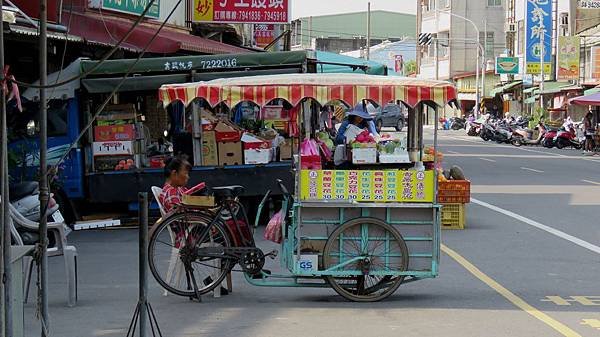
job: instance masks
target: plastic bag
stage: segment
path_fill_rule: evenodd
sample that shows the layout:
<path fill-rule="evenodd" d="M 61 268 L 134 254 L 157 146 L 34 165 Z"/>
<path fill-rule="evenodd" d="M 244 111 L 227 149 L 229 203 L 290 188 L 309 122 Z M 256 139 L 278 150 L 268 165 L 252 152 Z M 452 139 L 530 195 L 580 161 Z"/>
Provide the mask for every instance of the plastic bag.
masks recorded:
<path fill-rule="evenodd" d="M 301 144 L 300 151 L 301 155 L 306 156 L 318 156 L 320 155 L 319 151 L 318 146 L 315 140 L 311 139 L 305 139 Z"/>
<path fill-rule="evenodd" d="M 265 230 L 264 235 L 264 239 L 277 243 L 281 243 L 282 239 L 282 230 L 283 218 L 284 218 L 283 214 L 283 210 L 278 211 L 270 220 Z"/>

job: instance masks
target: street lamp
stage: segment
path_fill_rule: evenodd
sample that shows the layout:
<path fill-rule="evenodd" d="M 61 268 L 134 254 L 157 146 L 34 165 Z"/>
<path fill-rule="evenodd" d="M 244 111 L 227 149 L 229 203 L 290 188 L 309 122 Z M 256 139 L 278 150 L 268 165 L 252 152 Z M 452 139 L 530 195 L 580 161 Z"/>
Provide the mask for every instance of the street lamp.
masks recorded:
<path fill-rule="evenodd" d="M 479 77 L 480 57 L 479 52 L 481 51 L 483 59 L 485 52 L 482 47 L 479 41 L 480 32 L 476 24 L 471 20 L 463 16 L 450 12 L 446 11 L 442 11 L 436 8 L 436 13 L 446 14 L 452 16 L 456 17 L 470 23 L 473 27 L 477 35 L 476 40 L 478 47 L 476 66 L 476 105 L 475 112 L 477 117 L 479 114 L 480 96 Z"/>

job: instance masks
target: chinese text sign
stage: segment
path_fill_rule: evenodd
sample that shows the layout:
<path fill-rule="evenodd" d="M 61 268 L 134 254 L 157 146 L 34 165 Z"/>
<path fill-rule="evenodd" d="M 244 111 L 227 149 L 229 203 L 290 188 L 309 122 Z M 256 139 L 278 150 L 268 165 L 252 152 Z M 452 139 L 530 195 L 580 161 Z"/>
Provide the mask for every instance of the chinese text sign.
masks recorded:
<path fill-rule="evenodd" d="M 532 74 L 539 74 L 541 70 L 540 59 L 543 53 L 544 71 L 545 74 L 551 74 L 552 30 L 552 0 L 527 0 L 526 5 L 526 17 L 527 17 L 525 30 L 526 32 L 525 44 L 526 50 L 525 52 L 526 72 Z M 541 42 L 543 39 L 543 47 Z"/>
<path fill-rule="evenodd" d="M 210 22 L 233 23 L 287 23 L 289 20 L 289 0 L 194 0 L 194 22 Z"/>

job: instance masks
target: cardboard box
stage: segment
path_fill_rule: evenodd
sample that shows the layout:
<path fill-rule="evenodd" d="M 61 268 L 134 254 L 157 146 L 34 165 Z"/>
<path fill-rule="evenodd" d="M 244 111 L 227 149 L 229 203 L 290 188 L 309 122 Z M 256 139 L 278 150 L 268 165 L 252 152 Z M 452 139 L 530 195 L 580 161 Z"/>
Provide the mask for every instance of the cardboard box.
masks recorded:
<path fill-rule="evenodd" d="M 215 131 L 203 131 L 202 136 L 202 166 L 215 166 L 219 165 L 218 149 L 217 144 Z"/>
<path fill-rule="evenodd" d="M 99 156 L 129 155 L 134 155 L 133 146 L 133 141 L 109 141 L 107 142 L 94 142 L 92 150 L 94 157 Z"/>
<path fill-rule="evenodd" d="M 288 118 L 288 110 L 284 110 L 284 108 L 281 104 L 276 106 L 266 106 L 262 108 L 261 115 L 261 119 L 266 120 L 287 120 Z"/>
<path fill-rule="evenodd" d="M 411 163 L 410 159 L 407 152 L 404 153 L 396 154 L 388 154 L 380 153 L 379 156 L 379 162 L 382 163 Z"/>
<path fill-rule="evenodd" d="M 97 118 L 98 121 L 103 121 L 126 120 L 136 120 L 136 110 L 134 104 L 121 104 L 119 105 L 111 105 L 107 106 Z"/>
<path fill-rule="evenodd" d="M 264 164 L 268 164 L 272 159 L 273 153 L 273 149 L 245 149 L 244 152 L 244 163 L 248 165 Z"/>
<path fill-rule="evenodd" d="M 241 138 L 241 140 L 243 144 L 243 149 L 245 150 L 256 149 L 268 149 L 272 147 L 271 145 L 271 141 L 266 140 L 261 138 L 257 136 L 246 133 L 244 133 L 244 134 Z"/>
<path fill-rule="evenodd" d="M 352 156 L 352 164 L 372 164 L 377 163 L 377 148 L 353 148 L 351 152 Z"/>
<path fill-rule="evenodd" d="M 117 141 L 126 141 L 135 139 L 135 125 L 131 124 L 126 124 L 122 125 L 102 126 L 94 126 L 94 139 L 96 142 Z"/>
<path fill-rule="evenodd" d="M 237 141 L 238 142 L 218 142 L 218 163 L 220 166 L 231 165 L 243 165 L 242 150 L 242 146 L 241 142 Z"/>
<path fill-rule="evenodd" d="M 239 142 L 242 136 L 241 131 L 238 127 L 231 123 L 226 121 L 219 121 L 216 125 L 214 130 L 216 131 L 216 142 Z"/>
<path fill-rule="evenodd" d="M 279 146 L 280 160 L 288 160 L 292 159 L 292 141 L 291 139 L 287 139 Z"/>

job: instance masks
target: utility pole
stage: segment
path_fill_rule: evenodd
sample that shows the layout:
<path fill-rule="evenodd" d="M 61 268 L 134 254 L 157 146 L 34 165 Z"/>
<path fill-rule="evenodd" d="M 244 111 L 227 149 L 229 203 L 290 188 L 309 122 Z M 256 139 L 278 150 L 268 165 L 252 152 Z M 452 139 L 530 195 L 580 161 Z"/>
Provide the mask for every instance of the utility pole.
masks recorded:
<path fill-rule="evenodd" d="M 1 181 L 1 198 L 2 207 L 1 211 L 2 215 L 1 219 L 2 221 L 0 232 L 2 245 L 2 258 L 0 262 L 0 283 L 2 291 L 0 293 L 2 300 L 0 304 L 4 315 L 0 319 L 4 321 L 4 330 L 0 330 L 0 336 L 13 337 L 12 299 L 11 288 L 12 276 L 10 263 L 11 253 L 10 249 L 11 245 L 10 218 L 10 213 L 8 205 L 9 200 L 8 167 L 7 129 L 6 92 L 0 89 L 1 137 Z M 3 72 L 5 66 L 4 49 L 4 25 L 0 23 L 0 68 Z M 2 11 L 3 0 L 0 0 L 0 11 Z M 4 76 L 1 80 L 7 80 Z"/>
<path fill-rule="evenodd" d="M 482 72 L 482 85 L 481 83 L 483 100 L 485 100 L 485 93 L 486 93 L 485 89 L 486 79 L 487 57 L 487 19 L 484 18 L 484 44 L 482 53 L 483 57 Z"/>
<path fill-rule="evenodd" d="M 367 36 L 366 45 L 367 43 L 366 50 L 366 60 L 370 60 L 370 42 L 371 32 L 371 4 L 372 3 L 368 2 L 367 19 Z"/>
<path fill-rule="evenodd" d="M 436 36 L 435 41 L 435 79 L 438 80 L 439 80 L 439 37 Z"/>
<path fill-rule="evenodd" d="M 309 17 L 308 26 L 308 30 L 309 46 L 312 47 L 312 23 L 313 17 L 311 16 Z"/>
<path fill-rule="evenodd" d="M 540 74 L 539 91 L 540 103 L 541 113 L 543 113 L 544 105 L 543 100 L 543 96 L 542 91 L 543 93 L 544 77 L 544 40 L 545 34 L 543 30 L 540 36 L 540 51 L 539 49 L 540 57 Z"/>
<path fill-rule="evenodd" d="M 40 258 L 39 267 L 40 283 L 39 295 L 40 299 L 42 328 L 41 337 L 47 337 L 49 332 L 48 301 L 47 291 L 48 277 L 47 273 L 48 269 L 47 252 L 48 239 L 47 236 L 47 217 L 45 211 L 47 207 L 49 198 L 47 167 L 47 109 L 46 94 L 47 90 L 43 87 L 47 85 L 47 0 L 40 0 L 39 41 L 39 55 L 40 87 L 40 111 L 39 115 L 40 135 L 40 182 L 39 186 L 40 192 L 40 216 L 39 229 L 40 245 L 38 246 Z"/>

